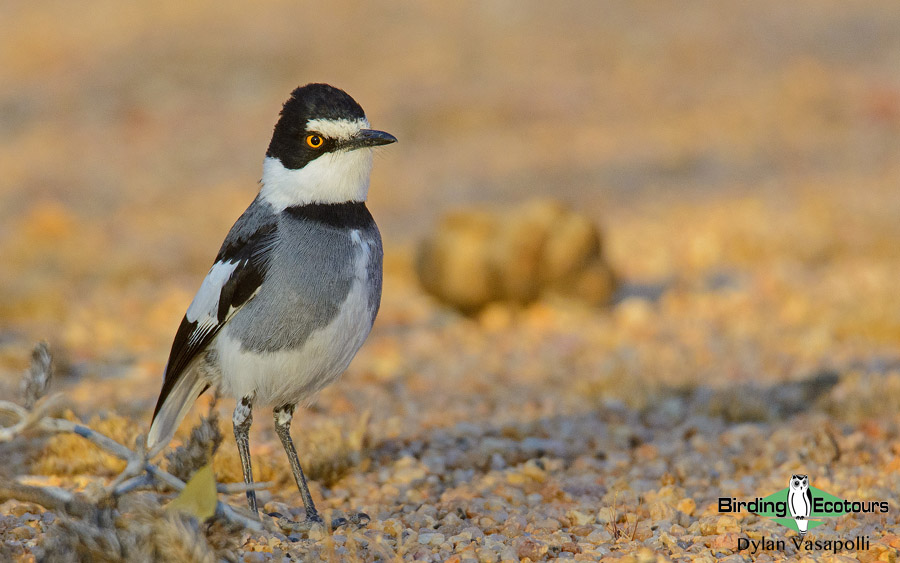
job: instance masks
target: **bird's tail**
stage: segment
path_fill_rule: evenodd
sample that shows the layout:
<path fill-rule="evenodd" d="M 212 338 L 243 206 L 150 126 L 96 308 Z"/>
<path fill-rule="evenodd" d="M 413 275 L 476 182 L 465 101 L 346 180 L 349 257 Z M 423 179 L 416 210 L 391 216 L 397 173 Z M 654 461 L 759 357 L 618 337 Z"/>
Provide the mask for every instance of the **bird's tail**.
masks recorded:
<path fill-rule="evenodd" d="M 808 528 L 808 520 L 804 518 L 805 519 L 799 519 L 795 519 L 797 524 L 800 536 L 803 537 L 807 534 Z"/>
<path fill-rule="evenodd" d="M 147 439 L 148 457 L 152 457 L 165 448 L 172 439 L 179 425 L 197 398 L 210 384 L 202 369 L 189 369 L 182 373 L 178 380 L 158 406 L 149 431 Z"/>

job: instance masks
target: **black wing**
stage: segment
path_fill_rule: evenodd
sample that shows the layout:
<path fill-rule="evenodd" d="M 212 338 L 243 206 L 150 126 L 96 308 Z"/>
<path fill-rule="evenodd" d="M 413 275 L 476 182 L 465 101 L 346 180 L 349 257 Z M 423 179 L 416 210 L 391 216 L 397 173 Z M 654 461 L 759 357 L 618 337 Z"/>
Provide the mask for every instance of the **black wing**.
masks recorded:
<path fill-rule="evenodd" d="M 204 351 L 232 315 L 254 296 L 263 282 L 268 266 L 268 258 L 274 243 L 277 226 L 276 217 L 270 213 L 263 213 L 253 207 L 259 202 L 254 202 L 233 227 L 183 319 L 174 339 L 167 364 L 162 389 L 153 415 L 155 419 L 166 399 L 181 376 L 194 359 Z"/>

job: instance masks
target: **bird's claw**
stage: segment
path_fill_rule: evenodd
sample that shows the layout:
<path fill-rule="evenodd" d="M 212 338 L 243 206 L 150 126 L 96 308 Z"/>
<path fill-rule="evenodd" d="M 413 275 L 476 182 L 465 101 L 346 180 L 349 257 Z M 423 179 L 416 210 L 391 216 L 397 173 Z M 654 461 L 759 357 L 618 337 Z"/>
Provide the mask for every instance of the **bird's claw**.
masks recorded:
<path fill-rule="evenodd" d="M 359 528 L 365 527 L 372 520 L 368 514 L 362 512 L 358 512 L 350 516 L 350 522 Z"/>
<path fill-rule="evenodd" d="M 308 513 L 306 519 L 300 521 L 296 521 L 286 517 L 277 511 L 267 514 L 274 519 L 276 525 L 286 534 L 299 533 L 307 533 L 317 527 L 324 528 L 324 522 L 318 514 L 313 514 L 311 518 Z"/>
<path fill-rule="evenodd" d="M 358 528 L 365 527 L 372 519 L 365 513 L 359 512 L 352 514 L 346 518 L 342 517 L 334 518 L 331 525 L 333 530 L 345 526 L 352 526 Z"/>
<path fill-rule="evenodd" d="M 346 525 L 350 522 L 347 518 L 339 517 L 332 519 L 331 524 L 332 529 L 336 529 Z"/>
<path fill-rule="evenodd" d="M 325 522 L 317 512 L 312 514 L 307 513 L 306 518 L 302 521 L 295 521 L 288 518 L 278 512 L 272 512 L 267 515 L 273 518 L 277 526 L 286 534 L 307 533 L 316 527 L 320 527 L 324 528 Z M 372 519 L 365 513 L 359 512 L 350 515 L 349 518 L 339 517 L 332 519 L 330 524 L 332 530 L 346 526 L 353 526 L 357 528 L 365 527 Z"/>

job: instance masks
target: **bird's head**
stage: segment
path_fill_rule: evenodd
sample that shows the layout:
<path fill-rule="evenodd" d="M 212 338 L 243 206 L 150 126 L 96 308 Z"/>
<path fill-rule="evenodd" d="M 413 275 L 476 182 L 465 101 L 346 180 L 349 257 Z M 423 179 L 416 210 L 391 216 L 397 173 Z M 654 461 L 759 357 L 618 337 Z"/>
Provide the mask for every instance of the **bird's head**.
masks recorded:
<path fill-rule="evenodd" d="M 371 129 L 361 106 L 344 91 L 326 84 L 311 84 L 295 89 L 283 107 L 266 154 L 262 180 L 262 196 L 278 209 L 310 203 L 341 203 L 351 201 L 364 201 L 367 195 L 372 162 L 372 149 L 398 141 L 395 137 L 385 132 Z"/>
<path fill-rule="evenodd" d="M 792 475 L 790 484 L 792 489 L 800 489 L 808 485 L 808 475 L 800 475 L 796 474 Z"/>

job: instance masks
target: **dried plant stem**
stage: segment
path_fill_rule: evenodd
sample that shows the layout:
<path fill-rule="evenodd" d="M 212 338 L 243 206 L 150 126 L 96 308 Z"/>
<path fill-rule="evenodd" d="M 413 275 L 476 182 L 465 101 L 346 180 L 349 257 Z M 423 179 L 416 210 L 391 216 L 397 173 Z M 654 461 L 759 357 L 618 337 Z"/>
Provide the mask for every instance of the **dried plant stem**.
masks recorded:
<path fill-rule="evenodd" d="M 147 461 L 142 447 L 136 452 L 108 437 L 85 426 L 66 419 L 45 416 L 57 403 L 54 395 L 38 403 L 32 411 L 7 401 L 0 401 L 0 412 L 10 414 L 19 419 L 11 426 L 0 428 L 0 442 L 8 441 L 30 428 L 52 433 L 74 433 L 92 442 L 108 453 L 126 461 L 128 465 L 107 490 L 109 494 L 122 494 L 150 484 L 141 475 L 148 476 L 157 482 L 162 482 L 178 492 L 185 488 L 185 482 Z M 0 499 L 5 493 L 9 497 L 36 503 L 49 508 L 57 509 L 74 500 L 43 488 L 31 487 L 14 483 L 0 487 Z M 218 501 L 217 513 L 226 519 L 255 531 L 261 531 L 265 528 L 259 520 L 242 514 L 228 504 Z M 242 492 L 248 488 L 243 484 L 218 485 L 217 490 L 224 493 Z M 265 488 L 269 484 L 259 483 L 252 488 Z"/>
<path fill-rule="evenodd" d="M 13 499 L 38 504 L 47 508 L 58 510 L 77 517 L 84 517 L 94 512 L 96 508 L 69 491 L 54 487 L 39 487 L 3 480 L 0 484 L 0 503 Z"/>
<path fill-rule="evenodd" d="M 103 450 L 127 462 L 126 467 L 109 486 L 101 490 L 100 496 L 116 496 L 161 482 L 177 491 L 183 490 L 186 485 L 184 481 L 148 462 L 143 436 L 138 438 L 135 451 L 92 429 L 76 422 L 53 416 L 60 408 L 63 402 L 61 393 L 44 398 L 52 376 L 52 357 L 46 344 L 41 342 L 34 348 L 30 369 L 22 380 L 27 405 L 23 407 L 9 401 L 0 401 L 0 414 L 5 414 L 14 420 L 11 425 L 0 428 L 0 442 L 10 441 L 30 429 L 51 433 L 74 433 L 94 443 Z M 5 480 L 0 483 L 0 502 L 10 499 L 16 499 L 37 504 L 75 516 L 83 516 L 97 512 L 96 507 L 89 503 L 87 497 L 58 488 L 31 486 Z M 223 518 L 252 530 L 259 531 L 273 527 L 270 522 L 266 527 L 259 519 L 244 515 L 228 504 L 217 501 L 216 513 Z M 249 488 L 245 484 L 216 485 L 219 493 L 243 492 Z M 253 488 L 265 488 L 268 483 L 258 483 Z"/>
<path fill-rule="evenodd" d="M 60 419 L 50 418 L 49 415 L 59 409 L 63 401 L 61 394 L 57 394 L 37 401 L 33 409 L 27 409 L 9 401 L 0 401 L 0 413 L 8 415 L 14 418 L 16 422 L 9 426 L 0 428 L 0 442 L 8 442 L 30 428 L 35 428 L 45 431 L 53 432 L 57 431 L 55 421 Z"/>
<path fill-rule="evenodd" d="M 111 490 L 114 496 L 121 496 L 134 491 L 153 486 L 155 482 L 154 478 L 148 473 L 147 473 L 124 480 Z"/>

